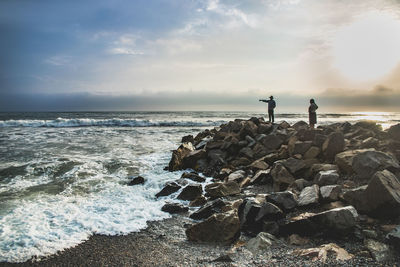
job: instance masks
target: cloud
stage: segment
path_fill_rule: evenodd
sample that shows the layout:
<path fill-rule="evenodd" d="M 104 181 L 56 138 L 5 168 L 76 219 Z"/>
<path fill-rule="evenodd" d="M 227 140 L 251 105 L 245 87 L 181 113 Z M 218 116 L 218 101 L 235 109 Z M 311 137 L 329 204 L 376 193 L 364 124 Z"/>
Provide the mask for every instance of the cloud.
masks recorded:
<path fill-rule="evenodd" d="M 144 52 L 135 50 L 129 48 L 123 47 L 116 47 L 109 50 L 109 53 L 115 55 L 131 55 L 135 56 L 140 55 L 144 55 Z"/>
<path fill-rule="evenodd" d="M 55 66 L 63 66 L 67 65 L 71 62 L 72 58 L 73 57 L 69 56 L 57 55 L 59 56 L 54 56 L 50 57 L 45 60 L 45 63 Z"/>

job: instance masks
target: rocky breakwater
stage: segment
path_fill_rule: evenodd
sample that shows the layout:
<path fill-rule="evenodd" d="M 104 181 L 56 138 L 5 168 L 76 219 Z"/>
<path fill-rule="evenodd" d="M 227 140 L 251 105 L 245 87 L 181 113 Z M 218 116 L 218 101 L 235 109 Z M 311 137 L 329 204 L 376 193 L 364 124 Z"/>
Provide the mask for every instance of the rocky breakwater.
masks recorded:
<path fill-rule="evenodd" d="M 178 202 L 165 204 L 163 210 L 173 213 L 186 213 L 194 222 L 186 228 L 187 240 L 198 242 L 210 242 L 242 244 L 255 254 L 277 242 L 301 246 L 293 252 L 300 256 L 315 257 L 325 262 L 329 251 L 334 252 L 337 260 L 346 260 L 356 257 L 363 257 L 380 262 L 384 262 L 398 259 L 400 223 L 400 123 L 385 131 L 374 122 L 364 121 L 353 124 L 347 122 L 322 126 L 311 130 L 303 120 L 291 125 L 286 122 L 271 125 L 258 117 L 247 120 L 235 120 L 214 129 L 201 132 L 196 136 L 184 136 L 178 149 L 173 151 L 171 160 L 167 169 L 171 171 L 187 170 L 178 181 L 168 183 L 156 197 L 160 197 L 175 193 L 178 199 L 187 200 L 187 206 Z M 348 252 L 332 242 L 313 248 L 308 248 L 322 238 L 326 240 L 350 240 L 360 245 Z"/>

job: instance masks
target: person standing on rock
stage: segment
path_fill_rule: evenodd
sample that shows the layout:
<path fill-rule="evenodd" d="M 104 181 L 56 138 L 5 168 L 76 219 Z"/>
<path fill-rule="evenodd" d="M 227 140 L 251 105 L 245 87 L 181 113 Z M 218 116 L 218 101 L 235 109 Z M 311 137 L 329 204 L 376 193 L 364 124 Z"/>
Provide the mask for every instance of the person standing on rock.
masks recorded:
<path fill-rule="evenodd" d="M 262 99 L 258 100 L 262 102 L 268 103 L 268 110 L 269 122 L 275 123 L 274 122 L 274 110 L 276 106 L 276 103 L 274 99 L 273 101 L 273 96 L 270 96 L 270 100 Z"/>
<path fill-rule="evenodd" d="M 316 111 L 318 108 L 318 106 L 316 104 L 314 99 L 310 99 L 310 105 L 308 109 L 309 115 L 309 124 L 312 129 L 314 129 L 314 127 L 317 122 L 317 118 Z"/>

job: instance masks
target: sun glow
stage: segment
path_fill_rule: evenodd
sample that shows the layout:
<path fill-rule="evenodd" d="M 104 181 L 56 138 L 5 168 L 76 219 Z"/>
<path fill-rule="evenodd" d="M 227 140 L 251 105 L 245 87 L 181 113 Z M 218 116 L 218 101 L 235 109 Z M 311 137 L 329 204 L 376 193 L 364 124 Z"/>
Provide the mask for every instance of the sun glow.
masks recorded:
<path fill-rule="evenodd" d="M 373 12 L 361 17 L 351 24 L 338 31 L 334 39 L 332 48 L 333 62 L 333 66 L 339 70 L 345 76 L 356 81 L 365 81 L 378 79 L 387 74 L 399 64 L 400 60 L 400 20 L 387 13 L 377 12 Z"/>

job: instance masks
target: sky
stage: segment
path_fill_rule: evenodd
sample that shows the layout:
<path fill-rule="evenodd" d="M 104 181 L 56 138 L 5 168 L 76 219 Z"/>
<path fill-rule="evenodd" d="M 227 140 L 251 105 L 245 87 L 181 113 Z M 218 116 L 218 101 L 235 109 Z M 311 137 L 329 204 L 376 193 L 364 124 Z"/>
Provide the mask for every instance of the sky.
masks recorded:
<path fill-rule="evenodd" d="M 306 112 L 309 98 L 315 98 L 321 112 L 382 111 L 400 111 L 400 0 L 148 0 L 69 0 L 1 0 L 0 8 L 0 111 L 67 111 L 140 110 L 146 111 L 183 110 L 265 111 L 266 107 L 259 99 L 273 95 L 277 103 L 277 112 L 295 111 Z"/>

